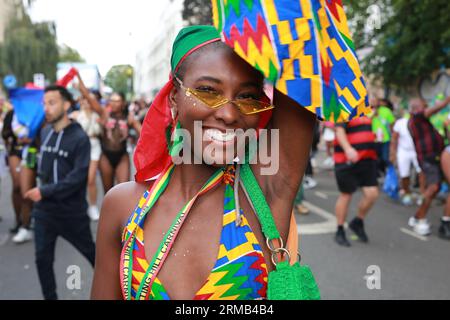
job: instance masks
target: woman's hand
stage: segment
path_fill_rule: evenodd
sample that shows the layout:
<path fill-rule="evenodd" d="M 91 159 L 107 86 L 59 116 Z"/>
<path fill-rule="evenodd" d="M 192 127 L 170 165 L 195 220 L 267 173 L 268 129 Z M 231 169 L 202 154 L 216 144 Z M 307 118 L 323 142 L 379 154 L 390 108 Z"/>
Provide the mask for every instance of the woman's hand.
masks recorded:
<path fill-rule="evenodd" d="M 82 96 L 86 99 L 93 110 L 99 115 L 101 119 L 101 123 L 105 123 L 107 118 L 107 114 L 100 104 L 96 99 L 92 97 L 89 91 L 85 85 L 77 69 L 76 77 L 78 80 L 79 91 L 81 92 Z"/>

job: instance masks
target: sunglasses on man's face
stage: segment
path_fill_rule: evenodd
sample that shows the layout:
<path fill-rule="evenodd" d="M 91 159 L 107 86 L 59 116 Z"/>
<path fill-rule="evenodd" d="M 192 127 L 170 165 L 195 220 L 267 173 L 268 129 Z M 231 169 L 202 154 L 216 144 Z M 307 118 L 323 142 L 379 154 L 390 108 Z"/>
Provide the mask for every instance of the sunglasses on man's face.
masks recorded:
<path fill-rule="evenodd" d="M 228 103 L 234 104 L 239 110 L 242 114 L 246 115 L 250 115 L 258 113 L 269 110 L 274 108 L 274 106 L 268 102 L 251 98 L 238 98 L 234 100 L 230 100 L 226 98 L 218 93 L 213 91 L 196 89 L 189 88 L 184 86 L 182 82 L 177 76 L 174 77 L 179 84 L 182 89 L 184 90 L 187 97 L 193 96 L 203 103 L 208 107 L 212 109 L 216 109 Z"/>

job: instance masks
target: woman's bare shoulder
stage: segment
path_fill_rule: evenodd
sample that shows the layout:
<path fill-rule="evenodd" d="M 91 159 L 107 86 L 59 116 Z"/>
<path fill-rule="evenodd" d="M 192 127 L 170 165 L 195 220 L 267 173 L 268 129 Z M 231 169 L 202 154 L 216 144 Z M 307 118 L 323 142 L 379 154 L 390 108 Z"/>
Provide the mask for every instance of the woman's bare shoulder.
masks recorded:
<path fill-rule="evenodd" d="M 108 191 L 104 198 L 102 208 L 102 215 L 105 214 L 111 219 L 113 219 L 119 222 L 123 225 L 132 213 L 145 191 L 149 189 L 152 186 L 153 182 L 139 183 L 132 181 L 116 185 Z"/>

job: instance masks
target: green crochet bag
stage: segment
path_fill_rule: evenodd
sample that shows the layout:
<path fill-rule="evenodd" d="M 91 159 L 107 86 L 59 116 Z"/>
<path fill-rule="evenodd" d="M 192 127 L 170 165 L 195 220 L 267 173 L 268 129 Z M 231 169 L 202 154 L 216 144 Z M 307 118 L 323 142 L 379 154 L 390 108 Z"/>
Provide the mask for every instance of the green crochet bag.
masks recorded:
<path fill-rule="evenodd" d="M 295 262 L 292 266 L 289 262 L 290 258 L 290 252 L 283 246 L 283 242 L 277 229 L 269 206 L 266 201 L 263 193 L 248 163 L 240 165 L 238 176 L 242 183 L 244 191 L 258 217 L 262 227 L 262 231 L 267 240 L 267 245 L 271 251 L 272 255 L 272 262 L 275 266 L 275 270 L 269 272 L 268 279 L 268 288 L 267 295 L 269 300 L 320 300 L 320 292 L 310 268 L 306 265 L 300 265 L 299 261 Z M 283 253 L 287 256 L 287 261 L 276 261 L 276 256 Z M 280 248 L 275 248 L 272 241 L 278 239 L 280 242 Z"/>

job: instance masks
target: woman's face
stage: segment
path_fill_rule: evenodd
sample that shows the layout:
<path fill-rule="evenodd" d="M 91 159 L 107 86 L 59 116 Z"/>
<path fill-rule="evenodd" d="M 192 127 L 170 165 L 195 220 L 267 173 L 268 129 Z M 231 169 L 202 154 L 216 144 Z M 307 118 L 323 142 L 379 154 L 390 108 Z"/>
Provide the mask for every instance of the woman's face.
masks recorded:
<path fill-rule="evenodd" d="M 109 101 L 109 103 L 111 107 L 111 112 L 114 113 L 118 113 L 122 112 L 124 104 L 124 102 L 122 98 L 119 94 L 115 93 L 113 93 L 110 98 Z"/>
<path fill-rule="evenodd" d="M 83 110 L 87 111 L 91 111 L 91 105 L 90 105 L 88 100 L 84 98 L 81 98 L 80 101 L 80 108 Z M 90 96 L 95 98 L 95 97 L 91 92 Z"/>
<path fill-rule="evenodd" d="M 218 166 L 231 163 L 245 145 L 245 139 L 237 139 L 236 130 L 241 128 L 244 132 L 250 129 L 256 129 L 260 118 L 260 114 L 245 115 L 240 112 L 236 105 L 229 102 L 216 109 L 212 109 L 193 96 L 187 96 L 184 89 L 177 86 L 172 90 L 170 102 L 172 109 L 177 115 L 182 128 L 189 131 L 191 139 L 191 150 L 195 159 L 201 159 L 205 163 Z M 263 80 L 261 75 L 228 47 L 204 47 L 194 58 L 186 60 L 184 68 L 185 72 L 182 80 L 184 87 L 193 89 L 210 91 L 221 95 L 229 100 L 248 98 L 259 99 L 263 96 Z M 196 132 L 201 132 L 200 138 L 195 136 Z M 198 124 L 194 131 L 194 122 Z M 201 139 L 201 148 L 198 147 Z M 196 121 L 201 121 L 201 125 Z"/>

